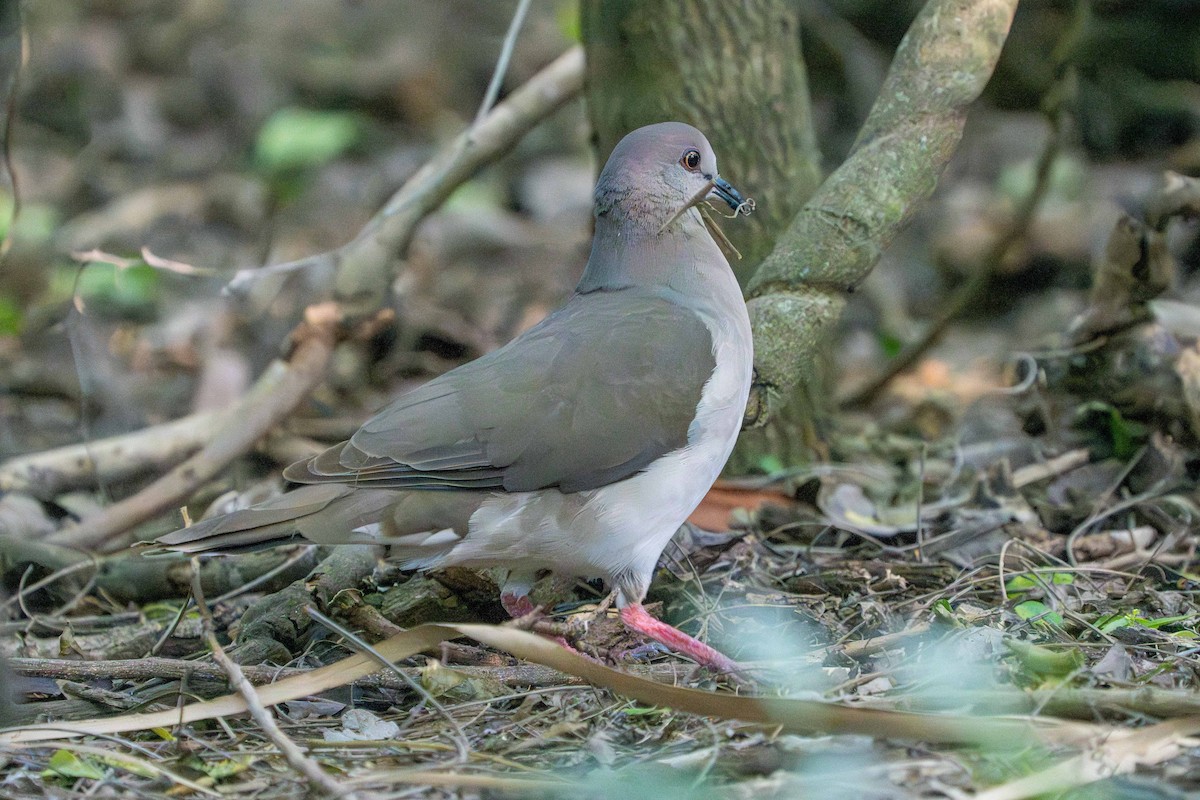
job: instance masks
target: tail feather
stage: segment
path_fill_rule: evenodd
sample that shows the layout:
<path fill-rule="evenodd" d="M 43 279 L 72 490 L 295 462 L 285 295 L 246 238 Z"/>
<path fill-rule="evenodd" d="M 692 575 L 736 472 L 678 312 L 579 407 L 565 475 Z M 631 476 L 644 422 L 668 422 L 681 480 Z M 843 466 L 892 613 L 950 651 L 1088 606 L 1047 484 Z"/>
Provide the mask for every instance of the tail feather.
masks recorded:
<path fill-rule="evenodd" d="M 160 537 L 146 555 L 161 555 L 169 552 L 227 554 L 263 549 L 302 539 L 319 544 L 377 544 L 390 546 L 393 559 L 417 569 L 434 566 L 468 535 L 471 516 L 491 493 L 475 491 L 408 491 L 330 483 L 305 485 L 256 506 L 199 522 Z"/>
<path fill-rule="evenodd" d="M 322 484 L 302 487 L 261 504 L 200 522 L 156 539 L 157 548 L 147 554 L 154 555 L 169 551 L 188 553 L 231 553 L 273 547 L 302 537 L 317 544 L 371 543 L 375 540 L 357 530 L 382 521 L 396 493 L 384 490 L 358 490 L 346 485 Z"/>

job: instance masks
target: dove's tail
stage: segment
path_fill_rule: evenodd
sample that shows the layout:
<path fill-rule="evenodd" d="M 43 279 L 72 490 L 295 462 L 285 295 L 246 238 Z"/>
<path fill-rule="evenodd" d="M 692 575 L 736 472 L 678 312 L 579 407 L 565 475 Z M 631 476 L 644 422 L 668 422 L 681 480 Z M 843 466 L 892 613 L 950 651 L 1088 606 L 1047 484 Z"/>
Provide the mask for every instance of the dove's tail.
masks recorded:
<path fill-rule="evenodd" d="M 191 554 L 225 554 L 264 549 L 303 539 L 321 545 L 352 544 L 391 545 L 393 559 L 416 568 L 434 565 L 466 536 L 470 518 L 488 493 L 463 491 L 404 491 L 360 488 L 344 484 L 313 484 L 299 487 L 258 505 L 202 521 L 158 538 L 148 556 L 177 552 Z"/>
<path fill-rule="evenodd" d="M 231 553 L 268 548 L 303 538 L 318 544 L 371 543 L 372 539 L 356 530 L 378 523 L 395 499 L 395 493 L 381 490 L 357 490 L 348 485 L 327 484 L 301 487 L 255 506 L 201 521 L 158 538 L 155 554 L 171 551 L 193 554 L 204 553 Z"/>

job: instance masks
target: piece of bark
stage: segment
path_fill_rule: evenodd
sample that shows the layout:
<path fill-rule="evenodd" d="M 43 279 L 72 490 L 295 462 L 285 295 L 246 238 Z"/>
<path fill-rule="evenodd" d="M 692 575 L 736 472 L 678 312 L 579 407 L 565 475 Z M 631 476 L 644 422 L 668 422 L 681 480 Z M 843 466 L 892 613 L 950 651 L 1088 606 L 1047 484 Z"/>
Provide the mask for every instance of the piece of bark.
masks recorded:
<path fill-rule="evenodd" d="M 358 588 L 359 584 L 373 573 L 381 553 L 379 548 L 362 545 L 342 545 L 332 549 L 329 557 L 303 579 L 296 581 L 281 591 L 263 598 L 246 611 L 239 623 L 236 637 L 237 649 L 231 654 L 239 663 L 248 664 L 268 662 L 285 663 L 291 660 L 292 654 L 300 650 L 313 625 L 306 609 L 311 604 L 324 611 L 333 597 L 342 590 Z"/>

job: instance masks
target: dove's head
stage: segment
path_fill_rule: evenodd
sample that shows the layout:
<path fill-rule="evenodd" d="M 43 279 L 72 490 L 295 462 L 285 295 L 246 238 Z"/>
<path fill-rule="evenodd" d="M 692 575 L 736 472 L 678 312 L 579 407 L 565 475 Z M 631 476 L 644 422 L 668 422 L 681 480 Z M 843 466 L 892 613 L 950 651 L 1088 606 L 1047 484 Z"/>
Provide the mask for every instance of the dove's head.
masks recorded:
<path fill-rule="evenodd" d="M 722 201 L 736 211 L 743 210 L 744 200 L 737 190 L 719 177 L 715 155 L 705 136 L 694 127 L 681 122 L 666 122 L 640 128 L 626 135 L 615 147 L 599 177 L 595 192 L 595 212 L 597 217 L 609 216 L 620 219 L 628 227 L 661 232 L 683 217 L 689 208 L 709 199 Z"/>

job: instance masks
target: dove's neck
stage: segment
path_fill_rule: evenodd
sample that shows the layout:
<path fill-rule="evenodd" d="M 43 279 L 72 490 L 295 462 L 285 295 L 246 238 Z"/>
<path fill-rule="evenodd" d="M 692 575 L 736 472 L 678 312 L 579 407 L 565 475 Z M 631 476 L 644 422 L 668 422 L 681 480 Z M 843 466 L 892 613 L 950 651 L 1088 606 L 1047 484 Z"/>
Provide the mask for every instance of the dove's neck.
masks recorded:
<path fill-rule="evenodd" d="M 692 207 L 660 232 L 661 221 L 651 226 L 630 224 L 630 220 L 608 214 L 597 216 L 594 241 L 588 262 L 576 292 L 608 291 L 634 287 L 671 289 L 689 298 L 703 299 L 714 294 L 735 292 L 740 301 L 740 292 L 727 261 L 705 226 L 697 210 Z"/>

